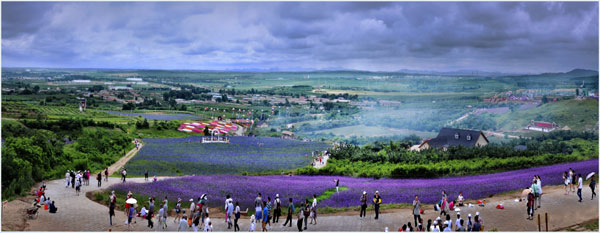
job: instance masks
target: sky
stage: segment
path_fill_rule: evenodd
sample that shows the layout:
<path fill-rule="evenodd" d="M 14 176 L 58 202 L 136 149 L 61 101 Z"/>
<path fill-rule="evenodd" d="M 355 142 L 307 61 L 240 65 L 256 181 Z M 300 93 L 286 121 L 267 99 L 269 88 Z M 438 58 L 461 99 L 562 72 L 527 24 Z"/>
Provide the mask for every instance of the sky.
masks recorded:
<path fill-rule="evenodd" d="M 564 72 L 577 68 L 598 70 L 598 2 L 400 2 L 236 2 L 2 2 L 2 67 L 93 68 L 211 70 L 323 70 L 334 69 L 380 71 L 415 70 L 438 71 L 473 70 L 518 73 Z"/>

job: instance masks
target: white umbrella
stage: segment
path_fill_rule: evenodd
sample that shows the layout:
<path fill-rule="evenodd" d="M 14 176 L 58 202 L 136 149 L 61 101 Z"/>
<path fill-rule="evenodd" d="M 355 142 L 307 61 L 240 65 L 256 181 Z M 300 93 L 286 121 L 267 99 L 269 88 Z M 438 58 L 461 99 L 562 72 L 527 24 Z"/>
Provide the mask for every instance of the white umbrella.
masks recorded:
<path fill-rule="evenodd" d="M 133 198 L 131 198 L 125 201 L 127 202 L 125 203 L 130 204 L 136 204 L 137 202 L 137 200 Z"/>
<path fill-rule="evenodd" d="M 524 190 L 523 189 L 522 196 L 526 196 L 533 191 L 529 188 L 528 188 Z"/>
<path fill-rule="evenodd" d="M 590 179 L 594 174 L 595 176 L 595 172 L 592 172 L 587 175 L 586 180 Z"/>

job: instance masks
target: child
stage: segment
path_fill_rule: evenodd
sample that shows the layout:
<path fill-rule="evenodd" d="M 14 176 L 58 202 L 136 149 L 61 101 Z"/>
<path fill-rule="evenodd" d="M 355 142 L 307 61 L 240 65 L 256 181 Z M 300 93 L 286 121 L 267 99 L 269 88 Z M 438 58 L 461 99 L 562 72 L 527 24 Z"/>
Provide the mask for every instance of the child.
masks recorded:
<path fill-rule="evenodd" d="M 253 214 L 251 217 L 251 221 L 249 230 L 250 232 L 254 232 L 255 230 L 255 217 Z"/>

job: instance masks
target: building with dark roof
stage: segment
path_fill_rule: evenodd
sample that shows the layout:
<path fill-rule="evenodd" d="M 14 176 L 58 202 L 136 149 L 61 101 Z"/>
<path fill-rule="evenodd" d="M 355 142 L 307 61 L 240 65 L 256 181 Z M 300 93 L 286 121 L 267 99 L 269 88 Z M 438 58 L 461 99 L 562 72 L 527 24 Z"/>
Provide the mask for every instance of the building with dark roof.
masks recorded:
<path fill-rule="evenodd" d="M 458 129 L 448 128 L 444 128 L 438 133 L 437 137 L 429 140 L 425 140 L 418 148 L 419 151 L 424 149 L 435 148 L 440 148 L 445 149 L 449 147 L 463 146 L 465 147 L 485 146 L 490 143 L 486 136 L 480 131 Z"/>

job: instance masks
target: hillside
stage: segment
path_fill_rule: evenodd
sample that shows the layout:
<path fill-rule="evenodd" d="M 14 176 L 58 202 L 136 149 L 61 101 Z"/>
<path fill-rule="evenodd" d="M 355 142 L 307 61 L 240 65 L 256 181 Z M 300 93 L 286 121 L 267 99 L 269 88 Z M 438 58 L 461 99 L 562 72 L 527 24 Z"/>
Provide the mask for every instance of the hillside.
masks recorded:
<path fill-rule="evenodd" d="M 593 99 L 581 100 L 576 100 L 572 99 L 563 101 L 547 103 L 537 107 L 525 110 L 521 110 L 514 112 L 510 112 L 506 114 L 495 116 L 493 118 L 497 123 L 499 128 L 505 131 L 512 131 L 521 129 L 527 125 L 532 120 L 555 122 L 560 125 L 560 127 L 568 126 L 571 130 L 581 131 L 586 130 L 596 130 L 597 132 L 596 126 L 598 122 L 598 100 Z"/>

